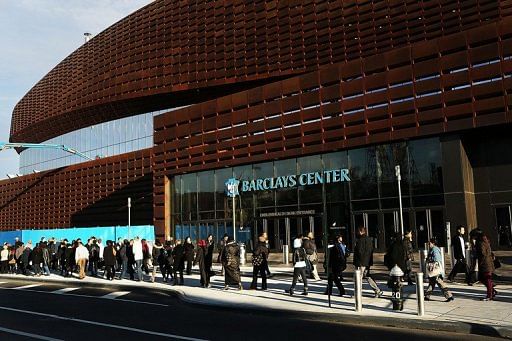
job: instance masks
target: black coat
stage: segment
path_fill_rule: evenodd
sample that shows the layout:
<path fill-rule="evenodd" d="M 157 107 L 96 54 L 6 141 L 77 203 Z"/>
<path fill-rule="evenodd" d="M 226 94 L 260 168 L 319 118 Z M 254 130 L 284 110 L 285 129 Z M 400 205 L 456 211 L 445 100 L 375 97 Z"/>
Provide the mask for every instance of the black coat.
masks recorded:
<path fill-rule="evenodd" d="M 185 252 L 183 244 L 179 244 L 174 247 L 174 248 L 172 252 L 174 270 L 177 271 L 182 271 L 184 267 L 184 258 Z"/>
<path fill-rule="evenodd" d="M 368 267 L 373 265 L 373 238 L 366 235 L 359 237 L 356 243 L 354 250 L 353 264 L 357 267 Z"/>
<path fill-rule="evenodd" d="M 43 256 L 42 249 L 39 247 L 37 247 L 33 249 L 31 255 L 31 259 L 34 265 L 35 264 L 39 264 L 43 262 Z"/>
<path fill-rule="evenodd" d="M 303 247 L 308 255 L 313 255 L 316 250 L 316 245 L 314 241 L 309 239 L 310 238 L 304 238 L 303 241 Z"/>
<path fill-rule="evenodd" d="M 187 261 L 193 261 L 194 259 L 194 245 L 191 243 L 185 243 L 184 246 L 185 257 Z"/>
<path fill-rule="evenodd" d="M 269 252 L 268 248 L 266 247 L 266 243 L 264 242 L 260 242 L 260 240 L 257 244 L 255 250 L 254 248 L 253 256 L 256 256 L 263 255 L 263 263 L 267 261 Z"/>
<path fill-rule="evenodd" d="M 213 253 L 215 248 L 215 244 L 212 242 L 213 243 L 208 244 L 206 249 L 205 262 L 206 265 L 205 265 L 207 269 L 210 269 L 213 263 Z"/>
<path fill-rule="evenodd" d="M 461 260 L 465 258 L 465 252 L 460 242 L 459 236 L 457 233 L 456 235 L 452 237 L 451 245 L 453 248 L 454 254 L 454 258 L 457 260 Z"/>
<path fill-rule="evenodd" d="M 103 255 L 104 263 L 105 266 L 114 266 L 116 263 L 116 257 L 114 254 L 114 252 L 115 250 L 113 245 L 108 245 L 110 246 L 105 247 Z"/>
<path fill-rule="evenodd" d="M 329 266 L 331 270 L 332 273 L 338 276 L 341 276 L 343 271 L 346 269 L 346 256 L 340 248 L 339 244 L 335 242 L 335 245 L 329 249 Z"/>
<path fill-rule="evenodd" d="M 399 240 L 395 240 L 390 246 L 385 256 L 385 264 L 390 271 L 396 264 L 404 273 L 406 269 L 406 260 L 407 256 L 406 251 L 406 246 L 403 241 Z"/>

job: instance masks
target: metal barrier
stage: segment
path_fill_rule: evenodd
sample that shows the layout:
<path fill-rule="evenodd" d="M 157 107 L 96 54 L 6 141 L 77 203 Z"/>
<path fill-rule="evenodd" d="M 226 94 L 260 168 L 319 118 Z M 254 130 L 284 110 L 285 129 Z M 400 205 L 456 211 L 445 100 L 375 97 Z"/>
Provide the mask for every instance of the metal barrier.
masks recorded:
<path fill-rule="evenodd" d="M 283 262 L 284 264 L 288 264 L 289 262 L 289 246 L 287 245 L 283 245 Z"/>
<path fill-rule="evenodd" d="M 426 259 L 428 254 L 428 250 L 426 249 L 422 250 L 419 250 L 419 260 L 420 272 L 422 272 L 426 279 Z"/>
<path fill-rule="evenodd" d="M 416 272 L 416 285 L 417 305 L 417 315 L 420 316 L 424 316 L 424 291 L 423 274 L 422 272 L 418 272 L 417 274 Z"/>
<path fill-rule="evenodd" d="M 354 289 L 355 307 L 355 311 L 358 312 L 362 312 L 362 274 L 360 270 L 355 270 L 354 273 Z"/>

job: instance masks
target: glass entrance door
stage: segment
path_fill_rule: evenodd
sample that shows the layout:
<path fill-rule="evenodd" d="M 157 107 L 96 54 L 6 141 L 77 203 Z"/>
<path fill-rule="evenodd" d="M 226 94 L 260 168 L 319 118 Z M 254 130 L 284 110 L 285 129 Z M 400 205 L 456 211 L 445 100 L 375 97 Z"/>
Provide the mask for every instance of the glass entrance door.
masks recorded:
<path fill-rule="evenodd" d="M 374 248 L 378 250 L 381 246 L 379 242 L 380 231 L 378 221 L 378 213 L 369 213 L 363 212 L 361 213 L 354 213 L 353 217 L 356 236 L 357 236 L 357 230 L 360 226 L 364 226 L 367 230 L 368 236 L 372 237 L 374 241 Z"/>
<path fill-rule="evenodd" d="M 496 221 L 496 231 L 498 235 L 498 245 L 501 247 L 512 247 L 512 206 L 503 206 L 501 207 L 495 207 Z"/>
<path fill-rule="evenodd" d="M 442 209 L 424 209 L 426 210 L 416 211 L 415 215 L 416 221 L 416 232 L 417 244 L 419 248 L 424 248 L 429 239 L 435 237 L 438 242 L 438 246 L 446 246 L 446 237 L 444 221 L 444 215 Z"/>
<path fill-rule="evenodd" d="M 400 218 L 400 211 L 388 211 L 383 212 L 384 238 L 386 250 L 390 246 L 392 237 L 397 233 L 401 233 Z M 403 211 L 403 218 L 402 216 L 403 221 L 404 233 L 410 228 L 409 221 L 409 215 L 407 211 Z"/>

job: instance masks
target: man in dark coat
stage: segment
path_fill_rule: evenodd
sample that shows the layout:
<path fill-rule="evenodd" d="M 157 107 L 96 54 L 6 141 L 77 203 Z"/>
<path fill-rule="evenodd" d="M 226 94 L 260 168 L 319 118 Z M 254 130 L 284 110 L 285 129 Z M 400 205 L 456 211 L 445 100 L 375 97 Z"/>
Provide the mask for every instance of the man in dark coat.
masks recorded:
<path fill-rule="evenodd" d="M 454 255 L 455 263 L 450 273 L 447 278 L 449 281 L 453 281 L 456 275 L 461 272 L 465 274 L 465 281 L 469 283 L 469 271 L 468 266 L 466 260 L 465 248 L 465 244 L 464 237 L 465 227 L 460 224 L 457 228 L 457 233 L 452 238 L 451 244 L 453 251 Z"/>
<path fill-rule="evenodd" d="M 396 265 L 405 273 L 406 267 L 406 256 L 405 243 L 402 241 L 399 233 L 396 233 L 392 238 L 391 243 L 384 258 L 385 258 L 385 264 L 389 271 Z"/>
<path fill-rule="evenodd" d="M 117 255 L 121 265 L 121 270 L 120 274 L 118 278 L 119 280 L 124 279 L 125 276 L 128 271 L 128 256 L 127 252 L 129 244 L 129 241 L 125 238 L 120 247 Z"/>
<path fill-rule="evenodd" d="M 348 255 L 348 252 L 341 235 L 337 235 L 334 245 L 329 245 L 329 269 L 328 282 L 325 294 L 331 296 L 333 287 L 333 281 L 337 287 L 339 291 L 340 296 L 345 295 L 345 290 L 341 281 L 343 272 L 346 268 L 346 259 Z"/>
<path fill-rule="evenodd" d="M 214 242 L 213 237 L 210 233 L 207 238 L 206 243 L 206 247 L 205 262 L 206 268 L 210 275 L 210 277 L 214 275 L 213 270 L 212 272 L 213 259 L 213 255 L 215 247 L 215 243 Z"/>
<path fill-rule="evenodd" d="M 358 230 L 358 239 L 355 246 L 354 251 L 354 257 L 353 261 L 354 265 L 357 269 L 361 271 L 362 278 L 367 280 L 367 281 L 374 291 L 376 298 L 382 296 L 383 293 L 369 274 L 370 265 L 374 264 L 373 263 L 373 239 L 367 235 L 366 227 L 361 226 Z"/>
<path fill-rule="evenodd" d="M 240 273 L 240 248 L 237 244 L 232 237 L 229 237 L 226 245 L 223 250 L 222 259 L 223 264 L 225 273 L 225 285 L 224 290 L 228 290 L 230 285 L 237 285 L 239 290 L 243 289 L 242 287 Z"/>
<path fill-rule="evenodd" d="M 43 261 L 43 256 L 42 249 L 39 243 L 36 246 L 32 251 L 30 255 L 31 261 L 32 259 L 32 264 L 35 277 L 36 276 L 41 276 L 42 273 L 41 268 L 41 264 Z"/>
<path fill-rule="evenodd" d="M 183 285 L 184 283 L 183 273 L 184 267 L 185 255 L 185 251 L 180 239 L 176 239 L 176 245 L 172 251 L 173 261 L 174 282 L 173 285 Z M 179 279 L 177 278 L 179 273 Z"/>
<path fill-rule="evenodd" d="M 194 261 L 194 266 L 197 265 L 199 266 L 200 279 L 200 283 L 201 287 L 208 288 L 210 287 L 210 272 L 206 265 L 206 261 L 207 245 L 205 240 L 200 240 L 197 245 L 198 245 L 196 255 Z"/>
<path fill-rule="evenodd" d="M 257 279 L 259 273 L 262 279 L 262 290 L 267 290 L 267 278 L 266 273 L 268 254 L 269 252 L 265 242 L 265 236 L 261 234 L 258 238 L 258 243 L 254 249 L 252 261 L 253 265 L 253 279 L 249 290 L 257 290 Z"/>
<path fill-rule="evenodd" d="M 103 255 L 103 259 L 105 267 L 106 276 L 107 280 L 113 280 L 115 276 L 115 275 L 116 253 L 115 248 L 113 241 L 109 240 L 107 240 L 107 245 L 104 250 Z"/>

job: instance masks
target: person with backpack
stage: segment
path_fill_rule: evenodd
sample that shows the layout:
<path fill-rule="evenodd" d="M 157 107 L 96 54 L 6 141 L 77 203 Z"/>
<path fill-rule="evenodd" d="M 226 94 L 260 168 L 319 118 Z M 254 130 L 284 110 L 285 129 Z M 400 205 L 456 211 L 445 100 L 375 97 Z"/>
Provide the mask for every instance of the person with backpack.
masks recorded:
<path fill-rule="evenodd" d="M 265 242 L 265 238 L 262 234 L 258 238 L 258 243 L 255 248 L 253 254 L 252 258 L 253 270 L 253 279 L 249 290 L 257 290 L 257 282 L 258 274 L 260 274 L 262 279 L 262 285 L 261 290 L 267 290 L 267 280 L 266 273 L 268 253 L 268 249 Z"/>
<path fill-rule="evenodd" d="M 293 297 L 295 288 L 299 275 L 301 276 L 303 283 L 303 290 L 302 295 L 307 296 L 308 294 L 308 287 L 306 271 L 307 263 L 308 261 L 306 252 L 302 245 L 302 239 L 298 238 L 294 240 L 293 249 L 294 247 L 293 258 L 294 270 L 292 284 L 290 288 L 286 292 Z"/>
<path fill-rule="evenodd" d="M 327 287 L 324 295 L 332 295 L 333 283 L 338 287 L 340 297 L 345 295 L 345 290 L 341 281 L 343 277 L 343 271 L 347 268 L 346 260 L 349 254 L 347 248 L 345 244 L 343 244 L 343 239 L 341 235 L 337 235 L 335 239 L 334 245 L 329 245 L 328 249 L 329 265 L 329 270 Z"/>

